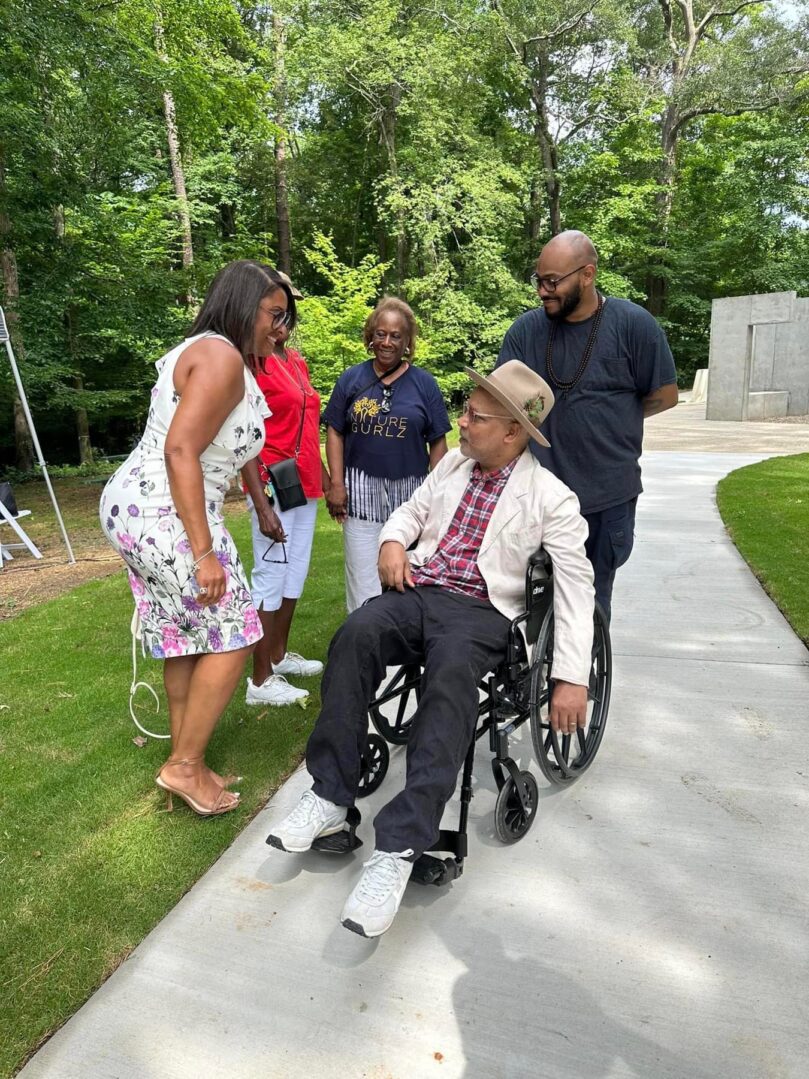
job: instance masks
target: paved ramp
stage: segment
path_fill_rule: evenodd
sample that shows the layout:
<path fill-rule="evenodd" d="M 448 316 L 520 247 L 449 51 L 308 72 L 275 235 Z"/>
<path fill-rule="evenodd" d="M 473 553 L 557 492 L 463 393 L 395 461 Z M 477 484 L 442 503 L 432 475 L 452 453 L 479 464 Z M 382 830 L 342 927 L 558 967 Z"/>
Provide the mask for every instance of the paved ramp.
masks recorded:
<path fill-rule="evenodd" d="M 370 844 L 347 861 L 283 855 L 263 844 L 271 823 L 293 805 L 307 781 L 299 771 L 225 855 L 70 1022 L 29 1063 L 22 1076 L 67 1079 L 297 1079 L 418 1079 L 425 1077 L 588 1079 L 804 1079 L 809 1072 L 809 1025 L 805 986 L 809 954 L 807 814 L 809 807 L 809 655 L 752 577 L 723 531 L 712 495 L 717 478 L 753 458 L 720 454 L 652 453 L 646 459 L 636 552 L 620 576 L 614 603 L 615 686 L 607 731 L 598 761 L 579 783 L 560 791 L 543 784 L 539 822 L 520 844 L 503 848 L 492 835 L 494 786 L 485 750 L 479 753 L 470 828 L 471 850 L 464 877 L 446 890 L 409 887 L 393 930 L 373 943 L 341 929 L 338 916 Z M 397 749 L 387 782 L 364 810 L 366 823 L 402 774 L 402 753 Z M 515 750 L 527 767 L 530 739 Z"/>

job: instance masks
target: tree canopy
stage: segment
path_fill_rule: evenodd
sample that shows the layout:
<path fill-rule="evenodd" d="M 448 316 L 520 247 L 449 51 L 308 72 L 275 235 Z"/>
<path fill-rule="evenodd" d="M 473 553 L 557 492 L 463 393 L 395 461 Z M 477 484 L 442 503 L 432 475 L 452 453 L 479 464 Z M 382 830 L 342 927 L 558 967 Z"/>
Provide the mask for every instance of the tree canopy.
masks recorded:
<path fill-rule="evenodd" d="M 808 290 L 809 22 L 805 0 L 789 4 L 680 0 L 489 1 L 451 0 L 281 0 L 277 3 L 189 0 L 180 5 L 153 0 L 0 0 L 0 232 L 2 296 L 35 418 L 49 460 L 69 462 L 128 449 L 142 426 L 155 358 L 181 338 L 211 277 L 223 263 L 238 257 L 258 257 L 289 271 L 304 294 L 298 335 L 320 391 L 327 394 L 341 370 L 364 356 L 360 327 L 382 293 L 400 294 L 414 307 L 422 329 L 418 359 L 433 371 L 447 396 L 461 389 L 463 364 L 492 364 L 510 320 L 537 301 L 527 280 L 541 245 L 562 227 L 586 230 L 600 249 L 600 286 L 649 306 L 668 332 L 683 384 L 706 362 L 711 299 L 717 296 L 785 289 Z M 0 464 L 30 468 L 31 457 L 9 373 L 0 362 Z"/>

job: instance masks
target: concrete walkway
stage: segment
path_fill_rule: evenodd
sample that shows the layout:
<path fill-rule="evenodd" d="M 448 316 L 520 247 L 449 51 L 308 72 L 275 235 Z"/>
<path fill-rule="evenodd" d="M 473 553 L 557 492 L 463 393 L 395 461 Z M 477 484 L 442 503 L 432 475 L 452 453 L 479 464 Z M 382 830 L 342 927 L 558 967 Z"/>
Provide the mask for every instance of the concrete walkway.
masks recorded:
<path fill-rule="evenodd" d="M 337 919 L 372 835 L 367 822 L 402 775 L 401 749 L 385 785 L 363 809 L 366 847 L 346 861 L 284 855 L 263 845 L 270 823 L 288 810 L 308 782 L 298 771 L 204 878 L 81 1010 L 23 1069 L 24 1079 L 296 1079 L 418 1079 L 426 1077 L 581 1079 L 803 1079 L 809 1072 L 809 1023 L 805 987 L 809 941 L 806 815 L 809 808 L 809 756 L 806 739 L 809 655 L 753 578 L 723 531 L 712 496 L 717 478 L 755 458 L 730 453 L 648 453 L 635 554 L 620 575 L 614 603 L 615 682 L 607 732 L 597 763 L 576 785 L 561 790 L 541 786 L 540 818 L 523 842 L 504 848 L 492 835 L 494 788 L 486 752 L 479 753 L 470 827 L 471 851 L 464 877 L 445 890 L 410 887 L 393 930 L 374 943 L 343 930 Z M 528 733 L 515 755 L 530 764 Z"/>
<path fill-rule="evenodd" d="M 756 453 L 765 456 L 809 452 L 809 424 L 785 422 L 746 422 L 706 421 L 706 404 L 691 404 L 685 393 L 676 408 L 646 421 L 644 452 L 661 450 L 730 453 Z"/>

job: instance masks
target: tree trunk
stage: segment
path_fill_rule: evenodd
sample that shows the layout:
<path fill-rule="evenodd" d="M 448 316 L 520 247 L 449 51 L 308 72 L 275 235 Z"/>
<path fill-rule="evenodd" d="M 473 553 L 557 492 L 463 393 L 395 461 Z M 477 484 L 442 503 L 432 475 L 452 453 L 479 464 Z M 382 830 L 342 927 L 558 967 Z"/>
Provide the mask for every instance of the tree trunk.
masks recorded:
<path fill-rule="evenodd" d="M 13 408 L 15 447 L 16 453 L 15 462 L 16 468 L 23 472 L 31 472 L 34 468 L 35 461 L 33 444 L 30 431 L 20 398 L 15 392 L 13 399 Z"/>
<path fill-rule="evenodd" d="M 531 80 L 531 95 L 536 113 L 534 128 L 535 137 L 538 146 L 547 203 L 551 236 L 555 236 L 562 231 L 560 201 L 560 187 L 557 149 L 549 128 L 546 102 L 547 86 L 545 75 L 548 61 L 543 50 L 538 57 L 540 76 Z"/>
<path fill-rule="evenodd" d="M 194 262 L 191 226 L 186 187 L 178 132 L 173 94 L 168 88 L 162 92 L 166 130 L 173 184 L 178 206 L 178 211 L 183 237 L 182 265 L 184 269 L 190 268 Z M 168 64 L 168 58 L 165 49 L 162 25 L 159 15 L 155 24 L 155 41 L 157 54 L 164 63 Z"/>
<path fill-rule="evenodd" d="M 529 201 L 529 209 L 526 232 L 528 243 L 529 255 L 532 260 L 536 259 L 539 253 L 539 241 L 541 233 L 542 213 L 539 185 L 536 177 L 532 177 Z"/>
<path fill-rule="evenodd" d="M 382 139 L 386 148 L 390 173 L 394 181 L 394 186 L 398 187 L 399 174 L 396 147 L 396 134 L 397 112 L 401 97 L 401 88 L 396 84 L 392 84 L 389 90 L 388 102 L 382 111 L 381 120 Z M 399 208 L 396 212 L 396 230 L 395 281 L 397 291 L 401 292 L 406 274 L 407 248 L 406 218 L 404 208 Z"/>
<path fill-rule="evenodd" d="M 219 217 L 220 235 L 223 241 L 231 240 L 235 235 L 236 230 L 235 213 L 235 207 L 229 203 L 222 203 L 219 207 Z"/>
<path fill-rule="evenodd" d="M 277 267 L 289 275 L 291 274 L 291 235 L 287 187 L 286 102 L 285 61 L 286 33 L 282 16 L 275 11 L 272 18 L 275 65 L 274 94 L 276 103 L 275 120 L 279 130 L 275 140 L 274 154 L 275 160 L 275 185 L 276 223 L 278 244 Z"/>
<path fill-rule="evenodd" d="M 647 309 L 656 317 L 661 317 L 666 311 L 668 284 L 666 269 L 668 238 L 673 201 L 676 170 L 677 131 L 675 106 L 670 104 L 665 113 L 661 135 L 662 158 L 658 175 L 658 191 L 655 198 L 655 226 L 656 248 L 647 276 Z"/>
<path fill-rule="evenodd" d="M 22 366 L 25 361 L 25 351 L 19 327 L 17 308 L 19 293 L 18 274 L 15 254 L 11 242 L 11 221 L 5 211 L 0 211 L 0 260 L 2 267 L 4 298 L 4 307 L 9 334 L 18 364 Z M 20 399 L 15 391 L 13 398 L 13 411 L 16 467 L 26 473 L 34 468 L 34 450 L 31 436 Z M 2 148 L 0 146 L 0 198 L 5 194 L 5 166 Z"/>
<path fill-rule="evenodd" d="M 83 378 L 80 369 L 75 337 L 75 313 L 69 302 L 63 317 L 67 341 L 67 349 L 73 370 L 73 385 L 79 392 L 84 390 Z M 88 414 L 84 406 L 77 406 L 74 410 L 80 461 L 81 464 L 91 464 L 93 460 L 90 439 Z M 54 208 L 54 227 L 57 239 L 61 244 L 65 241 L 65 219 L 64 206 L 60 204 Z"/>
<path fill-rule="evenodd" d="M 93 459 L 88 414 L 84 405 L 78 404 L 74 410 L 74 414 L 79 452 L 80 464 L 93 464 Z M 73 308 L 69 307 L 65 313 L 65 325 L 67 333 L 69 355 L 74 370 L 73 377 L 73 384 L 75 389 L 80 392 L 84 391 L 83 375 L 80 370 L 75 338 L 75 316 Z"/>
<path fill-rule="evenodd" d="M 75 410 L 75 417 L 80 459 L 80 464 L 93 464 L 93 458 L 87 410 L 79 405 Z M 74 377 L 74 386 L 77 391 L 84 391 L 84 385 L 82 375 L 77 373 Z"/>

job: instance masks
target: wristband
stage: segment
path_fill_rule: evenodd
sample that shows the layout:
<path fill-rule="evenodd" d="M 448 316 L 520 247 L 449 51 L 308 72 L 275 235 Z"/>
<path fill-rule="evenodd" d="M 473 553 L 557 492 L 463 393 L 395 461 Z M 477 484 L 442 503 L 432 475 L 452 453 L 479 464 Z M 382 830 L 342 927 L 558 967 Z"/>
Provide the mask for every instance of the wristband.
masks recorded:
<path fill-rule="evenodd" d="M 214 548 L 213 546 L 192 563 L 192 571 L 195 575 L 202 561 L 210 555 L 214 553 Z"/>
<path fill-rule="evenodd" d="M 274 496 L 272 488 L 271 483 L 268 481 L 264 488 L 264 492 L 271 506 L 274 506 Z"/>

